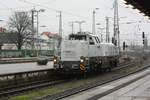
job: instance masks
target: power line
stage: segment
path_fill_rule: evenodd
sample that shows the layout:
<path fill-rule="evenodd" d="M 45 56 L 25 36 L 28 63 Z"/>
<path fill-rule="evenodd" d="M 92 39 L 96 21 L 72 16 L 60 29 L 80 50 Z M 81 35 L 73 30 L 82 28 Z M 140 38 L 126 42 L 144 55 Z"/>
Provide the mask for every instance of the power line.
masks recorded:
<path fill-rule="evenodd" d="M 50 0 L 52 1 L 45 2 L 42 4 L 52 3 L 58 0 Z"/>
<path fill-rule="evenodd" d="M 82 18 L 81 17 L 85 19 L 85 18 L 88 19 L 89 19 L 89 18 L 79 15 L 68 12 L 60 10 L 52 8 L 49 7 L 44 5 L 31 2 L 24 0 L 18 0 L 25 3 L 35 5 L 33 6 L 38 6 L 43 7 L 56 12 L 60 12 L 61 11 L 62 13 L 74 16 L 78 17 Z"/>
<path fill-rule="evenodd" d="M 7 6 L 2 2 L 0 4 L 4 6 L 8 9 L 12 11 L 12 9 Z"/>

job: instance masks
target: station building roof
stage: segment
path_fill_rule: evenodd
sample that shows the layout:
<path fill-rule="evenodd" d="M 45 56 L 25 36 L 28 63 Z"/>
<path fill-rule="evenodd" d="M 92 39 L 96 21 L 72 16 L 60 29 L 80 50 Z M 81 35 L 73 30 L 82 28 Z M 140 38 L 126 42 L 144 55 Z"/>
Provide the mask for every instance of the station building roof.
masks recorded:
<path fill-rule="evenodd" d="M 0 33 L 0 44 L 4 44 L 5 43 L 10 44 L 14 43 L 15 40 L 16 42 L 17 38 L 17 34 L 15 33 Z"/>
<path fill-rule="evenodd" d="M 150 5 L 149 0 L 123 0 L 126 1 L 126 4 L 129 4 L 133 6 L 133 9 L 137 9 L 141 11 L 140 12 L 145 14 L 146 17 L 147 15 L 150 19 L 150 10 L 149 3 Z"/>

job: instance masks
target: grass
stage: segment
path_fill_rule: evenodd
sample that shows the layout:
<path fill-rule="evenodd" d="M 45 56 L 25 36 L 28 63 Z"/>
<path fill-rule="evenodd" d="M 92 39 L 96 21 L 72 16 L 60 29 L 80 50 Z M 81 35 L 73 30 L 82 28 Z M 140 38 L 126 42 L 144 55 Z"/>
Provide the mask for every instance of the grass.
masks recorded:
<path fill-rule="evenodd" d="M 8 99 L 0 99 L 1 100 L 30 100 L 35 98 L 40 97 L 44 95 L 55 93 L 63 90 L 79 86 L 84 85 L 88 83 L 95 82 L 95 81 L 104 79 L 109 78 L 120 73 L 123 73 L 138 67 L 138 66 L 142 66 L 140 65 L 136 66 L 130 66 L 126 68 L 124 68 L 118 71 L 113 71 L 113 72 L 100 75 L 97 76 L 84 79 L 76 80 L 69 82 L 54 86 L 54 87 L 46 89 L 43 89 L 31 92 L 31 93 L 24 94 L 19 96 L 12 97 Z"/>
<path fill-rule="evenodd" d="M 107 75 L 102 76 L 104 75 L 96 76 L 94 79 L 93 77 L 85 79 L 71 81 L 71 82 L 60 84 L 62 85 L 58 85 L 48 89 L 44 89 L 36 91 L 29 93 L 19 96 L 12 97 L 7 100 L 30 100 L 36 97 L 40 97 L 44 95 L 55 93 L 62 90 L 68 89 L 73 87 L 77 87 L 78 86 L 87 84 L 91 82 L 98 81 L 96 80 L 104 79 L 108 77 L 110 77 L 113 75 L 111 74 L 105 74 Z"/>

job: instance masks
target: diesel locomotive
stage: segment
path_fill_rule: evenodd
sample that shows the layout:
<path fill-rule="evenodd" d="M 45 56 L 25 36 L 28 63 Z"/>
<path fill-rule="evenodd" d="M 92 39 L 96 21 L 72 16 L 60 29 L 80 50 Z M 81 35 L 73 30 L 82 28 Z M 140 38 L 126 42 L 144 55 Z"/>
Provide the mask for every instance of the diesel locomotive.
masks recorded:
<path fill-rule="evenodd" d="M 96 71 L 106 70 L 110 70 L 114 67 L 116 67 L 118 63 L 119 53 L 118 47 L 117 47 L 112 43 L 106 43 L 101 41 L 100 36 L 92 34 L 86 33 L 79 33 L 77 34 L 70 34 L 67 39 L 62 39 L 61 42 L 59 50 L 59 51 L 60 52 L 55 55 L 53 60 L 54 64 L 54 68 L 57 72 L 66 73 L 87 72 Z"/>

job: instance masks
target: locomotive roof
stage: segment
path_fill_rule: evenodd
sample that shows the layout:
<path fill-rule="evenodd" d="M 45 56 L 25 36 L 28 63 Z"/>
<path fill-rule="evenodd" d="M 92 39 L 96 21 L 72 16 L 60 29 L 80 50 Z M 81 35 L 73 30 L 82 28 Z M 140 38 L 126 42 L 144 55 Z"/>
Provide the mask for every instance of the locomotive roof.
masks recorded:
<path fill-rule="evenodd" d="M 93 34 L 88 32 L 84 32 L 80 33 L 79 32 L 76 34 L 71 34 L 68 36 L 86 36 L 84 35 L 89 36 L 99 36 L 97 34 Z"/>
<path fill-rule="evenodd" d="M 101 42 L 101 44 L 103 44 L 114 45 L 113 43 Z"/>
<path fill-rule="evenodd" d="M 117 47 L 112 43 L 110 43 L 102 42 L 99 44 L 109 46 L 114 46 Z"/>

